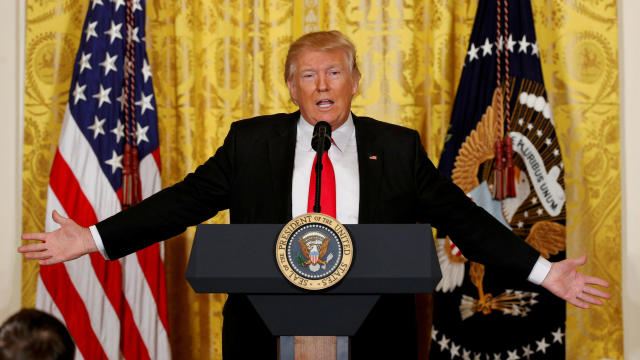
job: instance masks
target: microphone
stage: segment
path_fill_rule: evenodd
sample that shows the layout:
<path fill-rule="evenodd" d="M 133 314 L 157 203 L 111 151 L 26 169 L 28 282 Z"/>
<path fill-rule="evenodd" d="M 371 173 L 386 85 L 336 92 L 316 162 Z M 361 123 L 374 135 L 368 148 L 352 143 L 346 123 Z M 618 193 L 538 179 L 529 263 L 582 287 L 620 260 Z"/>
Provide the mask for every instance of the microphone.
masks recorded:
<path fill-rule="evenodd" d="M 313 208 L 313 212 L 320 213 L 321 211 L 320 201 L 321 197 L 321 183 L 322 161 L 323 153 L 329 150 L 331 146 L 331 127 L 327 122 L 321 121 L 322 122 L 317 122 L 314 128 L 312 139 L 312 147 L 316 152 L 316 161 L 315 168 L 316 176 L 315 199 Z"/>
<path fill-rule="evenodd" d="M 331 127 L 326 121 L 322 121 L 315 124 L 312 139 L 312 148 L 321 156 L 323 152 L 328 151 L 331 146 Z M 321 145 L 321 142 L 323 146 L 319 150 L 319 145 Z"/>

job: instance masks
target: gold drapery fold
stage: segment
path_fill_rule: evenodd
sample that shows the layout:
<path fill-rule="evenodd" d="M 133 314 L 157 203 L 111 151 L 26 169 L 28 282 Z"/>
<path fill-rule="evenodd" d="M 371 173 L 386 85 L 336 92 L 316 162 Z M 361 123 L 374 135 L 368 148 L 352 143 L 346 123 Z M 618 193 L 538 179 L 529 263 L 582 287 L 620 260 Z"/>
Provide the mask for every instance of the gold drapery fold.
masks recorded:
<path fill-rule="evenodd" d="M 385 0 L 239 0 L 203 1 L 147 0 L 147 42 L 158 108 L 163 186 L 173 184 L 213 154 L 222 141 L 232 121 L 256 115 L 295 110 L 283 80 L 283 64 L 289 42 L 308 31 L 334 29 L 342 31 L 355 42 L 363 78 L 352 108 L 355 113 L 418 129 L 431 159 L 436 163 L 442 147 L 476 9 L 478 0 L 435 1 Z M 545 81 L 564 158 L 567 204 L 568 256 L 576 256 L 585 252 L 591 257 L 584 271 L 610 280 L 613 299 L 603 308 L 584 311 L 568 306 L 566 343 L 568 359 L 599 358 L 622 358 L 620 222 L 621 207 L 618 122 L 617 12 L 615 0 L 532 0 L 532 4 Z M 49 172 L 66 103 L 74 61 L 88 4 L 69 0 L 28 0 L 27 7 L 23 181 L 23 232 L 42 231 Z M 221 312 L 225 295 L 195 295 L 183 278 L 193 233 L 193 228 L 165 244 L 171 344 L 175 358 L 220 359 Z M 37 265 L 32 261 L 23 262 L 23 306 L 34 306 Z M 228 214 L 220 214 L 211 222 L 226 222 Z"/>

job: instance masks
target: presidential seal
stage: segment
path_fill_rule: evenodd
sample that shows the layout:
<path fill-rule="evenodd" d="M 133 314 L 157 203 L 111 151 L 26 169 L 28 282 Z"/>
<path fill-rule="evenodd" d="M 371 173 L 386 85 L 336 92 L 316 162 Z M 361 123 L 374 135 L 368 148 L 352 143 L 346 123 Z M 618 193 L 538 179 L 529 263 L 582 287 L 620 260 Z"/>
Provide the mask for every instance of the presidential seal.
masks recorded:
<path fill-rule="evenodd" d="M 328 215 L 319 213 L 307 213 L 295 218 L 285 225 L 277 238 L 275 251 L 276 261 L 281 272 L 290 282 L 299 287 L 309 290 L 321 290 L 337 284 L 346 274 L 350 268 L 353 257 L 353 244 L 347 229 L 334 218 Z"/>

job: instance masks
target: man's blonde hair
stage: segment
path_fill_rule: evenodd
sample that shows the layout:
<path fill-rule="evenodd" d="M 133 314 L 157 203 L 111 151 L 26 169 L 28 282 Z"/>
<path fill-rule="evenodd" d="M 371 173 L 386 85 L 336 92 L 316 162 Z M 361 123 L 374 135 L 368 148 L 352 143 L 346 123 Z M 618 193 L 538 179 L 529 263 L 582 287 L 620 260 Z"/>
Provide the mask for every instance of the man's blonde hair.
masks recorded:
<path fill-rule="evenodd" d="M 342 50 L 345 54 L 348 66 L 350 65 L 351 74 L 354 80 L 359 80 L 361 75 L 356 62 L 356 50 L 354 45 L 340 32 L 335 30 L 327 31 L 313 32 L 303 35 L 290 45 L 286 59 L 284 76 L 285 82 L 291 80 L 295 70 L 295 64 L 299 56 L 304 52 L 309 50 L 322 51 Z"/>

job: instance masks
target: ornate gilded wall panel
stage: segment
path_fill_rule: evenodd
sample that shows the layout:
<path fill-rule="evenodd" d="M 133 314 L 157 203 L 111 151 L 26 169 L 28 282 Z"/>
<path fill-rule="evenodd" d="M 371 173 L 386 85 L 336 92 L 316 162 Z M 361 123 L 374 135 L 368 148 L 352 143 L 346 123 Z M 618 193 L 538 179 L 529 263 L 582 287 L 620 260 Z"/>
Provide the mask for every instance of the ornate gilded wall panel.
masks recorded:
<path fill-rule="evenodd" d="M 363 76 L 353 107 L 354 112 L 418 129 L 432 161 L 437 161 L 445 135 L 477 4 L 475 0 L 351 0 L 250 0 L 194 1 L 148 0 L 147 5 L 147 39 L 158 107 L 163 186 L 171 185 L 208 158 L 222 142 L 232 121 L 261 114 L 295 110 L 281 74 L 289 42 L 311 30 L 338 29 L 350 37 L 358 47 L 358 60 Z M 532 0 L 546 85 L 564 158 L 567 199 L 568 254 L 573 257 L 585 252 L 591 257 L 585 271 L 609 279 L 614 297 L 604 308 L 585 311 L 568 307 L 567 358 L 622 358 L 620 243 L 620 208 L 618 114 L 617 24 L 615 0 Z M 23 198 L 23 231 L 42 231 L 49 172 L 68 95 L 68 86 L 88 2 L 27 0 Z M 193 233 L 193 229 L 165 244 L 172 348 L 175 358 L 221 358 L 220 336 L 224 295 L 195 295 L 183 279 Z M 35 301 L 35 281 L 38 269 L 34 262 L 23 262 L 23 305 L 32 306 Z M 219 214 L 212 222 L 226 222 L 228 214 Z"/>

